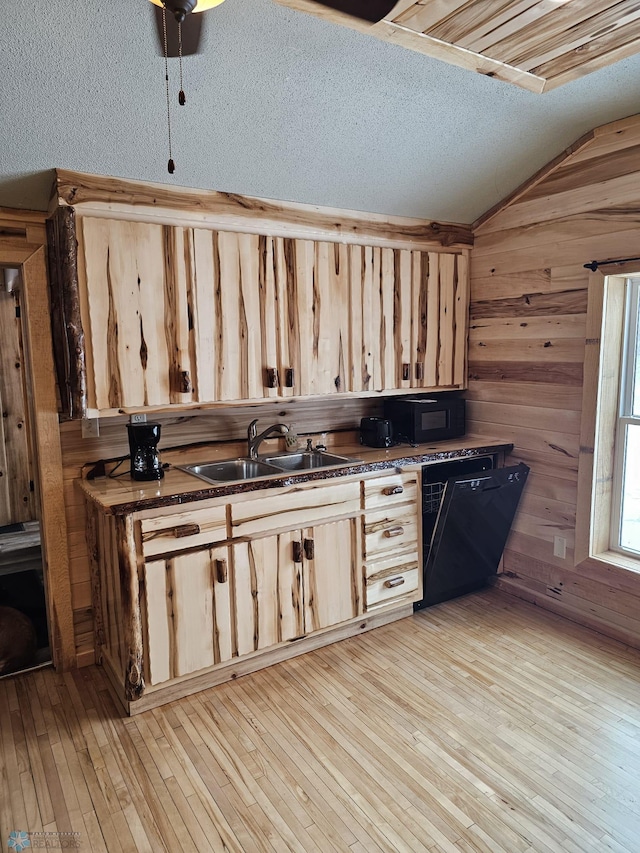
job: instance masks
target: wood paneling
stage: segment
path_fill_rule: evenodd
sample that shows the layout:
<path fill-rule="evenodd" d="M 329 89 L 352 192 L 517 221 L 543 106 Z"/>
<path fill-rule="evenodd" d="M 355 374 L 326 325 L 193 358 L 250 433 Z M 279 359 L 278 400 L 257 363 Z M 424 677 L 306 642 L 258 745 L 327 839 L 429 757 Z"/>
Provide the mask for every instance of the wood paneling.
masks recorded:
<path fill-rule="evenodd" d="M 578 468 L 584 464 L 580 438 L 586 423 L 593 423 L 595 394 L 583 394 L 583 371 L 587 350 L 584 339 L 597 340 L 600 331 L 587 327 L 587 297 L 590 278 L 583 265 L 590 260 L 637 256 L 640 228 L 637 209 L 640 163 L 636 151 L 640 134 L 640 116 L 597 129 L 578 149 L 517 192 L 505 206 L 480 220 L 472 256 L 470 345 L 469 428 L 475 433 L 491 432 L 514 440 L 514 458 L 528 463 L 533 470 L 506 551 L 500 585 L 539 604 L 635 644 L 640 644 L 640 616 L 623 602 L 622 589 L 640 597 L 640 576 L 591 559 L 585 562 L 579 536 L 574 551 L 576 507 L 589 502 L 590 484 L 577 488 Z M 554 536 L 566 539 L 567 559 L 554 556 Z M 588 584 L 583 579 L 586 563 L 590 572 Z"/>
<path fill-rule="evenodd" d="M 37 517 L 32 481 L 34 477 L 30 451 L 28 414 L 25 379 L 26 366 L 23 352 L 19 306 L 17 295 L 0 291 L 0 511 L 0 526 L 33 520 Z"/>
<path fill-rule="evenodd" d="M 382 21 L 371 24 L 311 0 L 276 0 L 281 4 L 343 25 L 485 75 L 516 84 L 534 92 L 543 92 L 640 51 L 640 11 L 635 0 L 481 0 L 400 0 Z"/>

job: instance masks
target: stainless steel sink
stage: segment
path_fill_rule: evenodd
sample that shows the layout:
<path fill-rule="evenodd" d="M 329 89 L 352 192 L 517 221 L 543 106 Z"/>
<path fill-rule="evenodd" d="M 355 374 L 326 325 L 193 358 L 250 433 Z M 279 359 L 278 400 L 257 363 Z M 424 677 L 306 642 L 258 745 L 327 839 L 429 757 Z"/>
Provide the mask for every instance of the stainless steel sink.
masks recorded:
<path fill-rule="evenodd" d="M 327 467 L 345 465 L 358 461 L 349 458 L 315 450 L 301 452 L 276 454 L 255 460 L 247 457 L 208 463 L 204 463 L 175 467 L 211 483 L 239 481 L 277 475 L 292 471 L 313 470 Z"/>
<path fill-rule="evenodd" d="M 321 451 L 314 450 L 301 452 L 281 454 L 261 457 L 261 461 L 287 471 L 298 470 L 309 470 L 322 468 L 332 466 L 343 465 L 357 461 L 349 458 L 336 455 Z"/>
<path fill-rule="evenodd" d="M 241 480 L 245 480 L 282 473 L 282 469 L 260 460 L 255 460 L 248 458 L 237 458 L 216 462 L 190 465 L 177 467 L 202 479 L 209 482 L 227 482 Z"/>

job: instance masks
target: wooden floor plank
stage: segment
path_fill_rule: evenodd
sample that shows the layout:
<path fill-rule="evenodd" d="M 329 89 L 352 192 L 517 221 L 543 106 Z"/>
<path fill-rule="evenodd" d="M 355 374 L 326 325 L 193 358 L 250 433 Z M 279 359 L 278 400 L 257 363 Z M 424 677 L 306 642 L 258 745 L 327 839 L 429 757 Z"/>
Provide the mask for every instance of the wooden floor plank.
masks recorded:
<path fill-rule="evenodd" d="M 236 853 L 400 853 L 637 853 L 640 834 L 640 652 L 492 589 L 439 605 L 410 617 L 129 719 L 119 713 L 103 670 L 96 667 L 62 675 L 48 669 L 0 680 L 0 838 L 13 831 L 77 833 L 81 850 L 122 853 L 191 850 Z"/>

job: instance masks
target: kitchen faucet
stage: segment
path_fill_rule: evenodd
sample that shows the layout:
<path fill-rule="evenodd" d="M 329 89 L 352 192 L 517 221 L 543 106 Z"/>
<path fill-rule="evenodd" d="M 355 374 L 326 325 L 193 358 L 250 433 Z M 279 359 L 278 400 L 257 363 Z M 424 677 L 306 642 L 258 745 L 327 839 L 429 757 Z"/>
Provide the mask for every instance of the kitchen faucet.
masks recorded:
<path fill-rule="evenodd" d="M 277 432 L 281 435 L 285 435 L 289 432 L 289 428 L 286 424 L 280 423 L 273 424 L 257 435 L 257 427 L 258 419 L 254 419 L 250 424 L 248 430 L 248 454 L 251 459 L 258 459 L 258 448 L 262 441 Z"/>

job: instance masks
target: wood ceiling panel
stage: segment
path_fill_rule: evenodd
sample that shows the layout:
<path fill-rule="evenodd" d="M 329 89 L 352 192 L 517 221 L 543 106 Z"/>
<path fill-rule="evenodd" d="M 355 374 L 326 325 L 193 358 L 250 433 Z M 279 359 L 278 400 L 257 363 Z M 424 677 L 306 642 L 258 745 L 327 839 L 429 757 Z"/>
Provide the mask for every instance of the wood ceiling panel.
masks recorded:
<path fill-rule="evenodd" d="M 279 4 L 318 16 L 451 63 L 539 92 L 551 89 L 640 51 L 640 0 L 412 0 L 400 0 L 383 21 L 372 25 L 311 0 L 276 0 Z"/>

